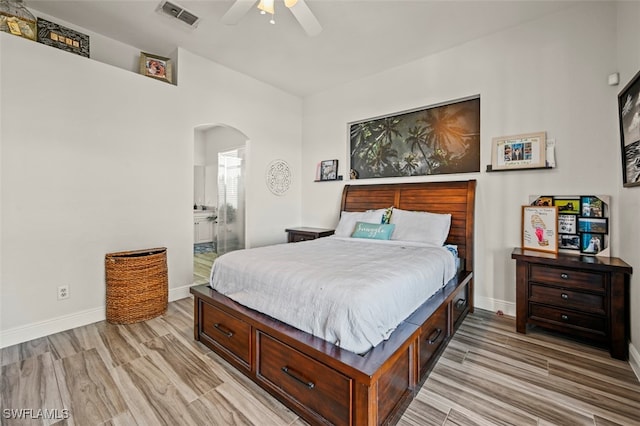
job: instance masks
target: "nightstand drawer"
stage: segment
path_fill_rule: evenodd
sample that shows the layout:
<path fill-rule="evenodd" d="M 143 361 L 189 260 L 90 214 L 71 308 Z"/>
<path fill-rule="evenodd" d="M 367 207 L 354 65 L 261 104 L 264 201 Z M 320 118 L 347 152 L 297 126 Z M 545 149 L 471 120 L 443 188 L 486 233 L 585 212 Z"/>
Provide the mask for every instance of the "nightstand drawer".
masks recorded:
<path fill-rule="evenodd" d="M 606 313 L 605 308 L 605 299 L 604 295 L 587 293 L 552 287 L 548 287 L 543 285 L 531 284 L 530 295 L 530 301 L 539 303 L 548 304 L 564 308 L 574 309 L 587 312 L 603 315 Z"/>
<path fill-rule="evenodd" d="M 288 242 L 300 242 L 304 241 L 313 240 L 317 238 L 317 237 L 312 235 L 306 234 L 295 233 L 291 233 Z"/>
<path fill-rule="evenodd" d="M 605 333 L 607 324 L 606 318 L 601 316 L 595 316 L 571 311 L 563 309 L 553 308 L 530 303 L 530 317 L 535 320 L 553 323 L 566 327 L 571 327 L 589 330 L 602 335 Z"/>
<path fill-rule="evenodd" d="M 532 264 L 530 267 L 530 281 L 534 281 L 542 283 L 553 284 L 565 287 L 570 287 L 576 289 L 581 289 L 604 292 L 605 290 L 605 278 L 603 274 L 595 272 L 582 271 L 566 268 L 559 268 Z"/>
<path fill-rule="evenodd" d="M 329 236 L 334 234 L 334 230 L 330 229 L 307 227 L 300 227 L 298 228 L 290 228 L 284 229 L 288 236 L 287 240 L 289 243 L 306 241 L 324 237 Z"/>

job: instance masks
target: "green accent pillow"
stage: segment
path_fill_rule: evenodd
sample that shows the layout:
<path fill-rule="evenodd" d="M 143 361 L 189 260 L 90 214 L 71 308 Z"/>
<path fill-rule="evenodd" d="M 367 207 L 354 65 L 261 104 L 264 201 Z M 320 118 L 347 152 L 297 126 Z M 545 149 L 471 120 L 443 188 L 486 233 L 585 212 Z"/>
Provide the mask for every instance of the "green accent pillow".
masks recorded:
<path fill-rule="evenodd" d="M 385 240 L 389 240 L 395 228 L 395 224 L 379 224 L 363 222 L 357 222 L 354 231 L 351 236 L 355 238 L 364 238 Z"/>
<path fill-rule="evenodd" d="M 384 214 L 383 212 L 381 223 L 384 224 L 389 224 L 393 211 L 394 206 L 388 207 L 390 208 L 385 209 Z"/>

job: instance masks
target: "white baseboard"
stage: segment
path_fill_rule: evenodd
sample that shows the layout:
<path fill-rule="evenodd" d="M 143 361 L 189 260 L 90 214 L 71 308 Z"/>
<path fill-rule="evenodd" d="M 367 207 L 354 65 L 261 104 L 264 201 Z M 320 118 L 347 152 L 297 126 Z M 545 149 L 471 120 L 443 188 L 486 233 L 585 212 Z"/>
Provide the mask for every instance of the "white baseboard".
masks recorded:
<path fill-rule="evenodd" d="M 514 316 L 515 318 L 516 312 L 516 307 L 515 303 L 505 301 L 497 299 L 475 296 L 475 307 L 493 312 L 502 311 L 504 315 Z"/>
<path fill-rule="evenodd" d="M 62 316 L 48 320 L 38 322 L 25 325 L 2 331 L 0 335 L 0 348 L 6 347 L 38 338 L 63 331 L 80 326 L 89 324 L 100 321 L 105 320 L 106 316 L 104 306 Z"/>
<path fill-rule="evenodd" d="M 637 378 L 640 380 L 640 354 L 633 344 L 629 344 L 629 363 Z"/>
<path fill-rule="evenodd" d="M 51 319 L 21 326 L 6 330 L 0 332 L 0 348 L 6 347 L 70 329 L 105 320 L 106 318 L 105 306 L 102 306 L 66 315 Z M 168 298 L 170 302 L 191 296 L 189 290 L 192 285 L 188 285 L 175 288 L 170 288 L 168 292 Z"/>
<path fill-rule="evenodd" d="M 190 297 L 190 293 L 189 289 L 194 285 L 192 284 L 188 284 L 190 285 L 182 286 L 183 287 L 170 288 L 168 294 L 168 298 L 169 302 L 182 299 L 188 297 Z"/>

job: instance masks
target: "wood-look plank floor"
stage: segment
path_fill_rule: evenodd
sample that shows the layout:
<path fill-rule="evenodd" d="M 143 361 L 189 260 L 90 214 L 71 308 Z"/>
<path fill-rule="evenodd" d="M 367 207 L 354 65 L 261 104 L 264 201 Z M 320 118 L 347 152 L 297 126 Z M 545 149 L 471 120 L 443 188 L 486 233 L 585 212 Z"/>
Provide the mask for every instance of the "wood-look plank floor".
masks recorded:
<path fill-rule="evenodd" d="M 205 253 L 198 253 L 194 254 L 194 261 L 193 284 L 204 284 L 209 282 L 211 268 L 216 257 L 217 257 L 217 253 L 213 252 L 209 252 Z"/>
<path fill-rule="evenodd" d="M 128 325 L 116 325 L 100 322 L 2 349 L 1 405 L 0 416 L 2 425 L 300 425 L 306 423 L 200 343 L 193 340 L 193 300 L 187 298 L 171 303 L 165 315 L 144 322 Z M 478 310 L 468 316 L 434 368 L 424 385 L 399 422 L 403 426 L 448 425 L 640 425 L 640 385 L 628 363 L 609 358 L 608 352 L 536 330 L 524 335 L 515 333 L 515 319 Z M 12 410 L 23 410 L 23 419 L 9 418 Z M 38 410 L 46 410 L 58 417 L 50 420 Z"/>

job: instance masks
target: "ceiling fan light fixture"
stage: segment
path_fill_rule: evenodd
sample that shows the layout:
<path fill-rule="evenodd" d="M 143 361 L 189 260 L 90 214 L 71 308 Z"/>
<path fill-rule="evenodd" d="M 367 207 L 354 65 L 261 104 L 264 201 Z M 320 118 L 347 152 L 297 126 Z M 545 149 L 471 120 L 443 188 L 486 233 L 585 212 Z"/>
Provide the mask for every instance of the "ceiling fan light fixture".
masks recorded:
<path fill-rule="evenodd" d="M 260 11 L 261 9 L 261 14 L 263 14 L 268 13 L 272 15 L 275 13 L 274 6 L 274 0 L 260 0 L 260 1 L 257 7 Z"/>
<path fill-rule="evenodd" d="M 294 7 L 298 2 L 298 0 L 284 0 L 285 6 L 288 8 Z"/>

